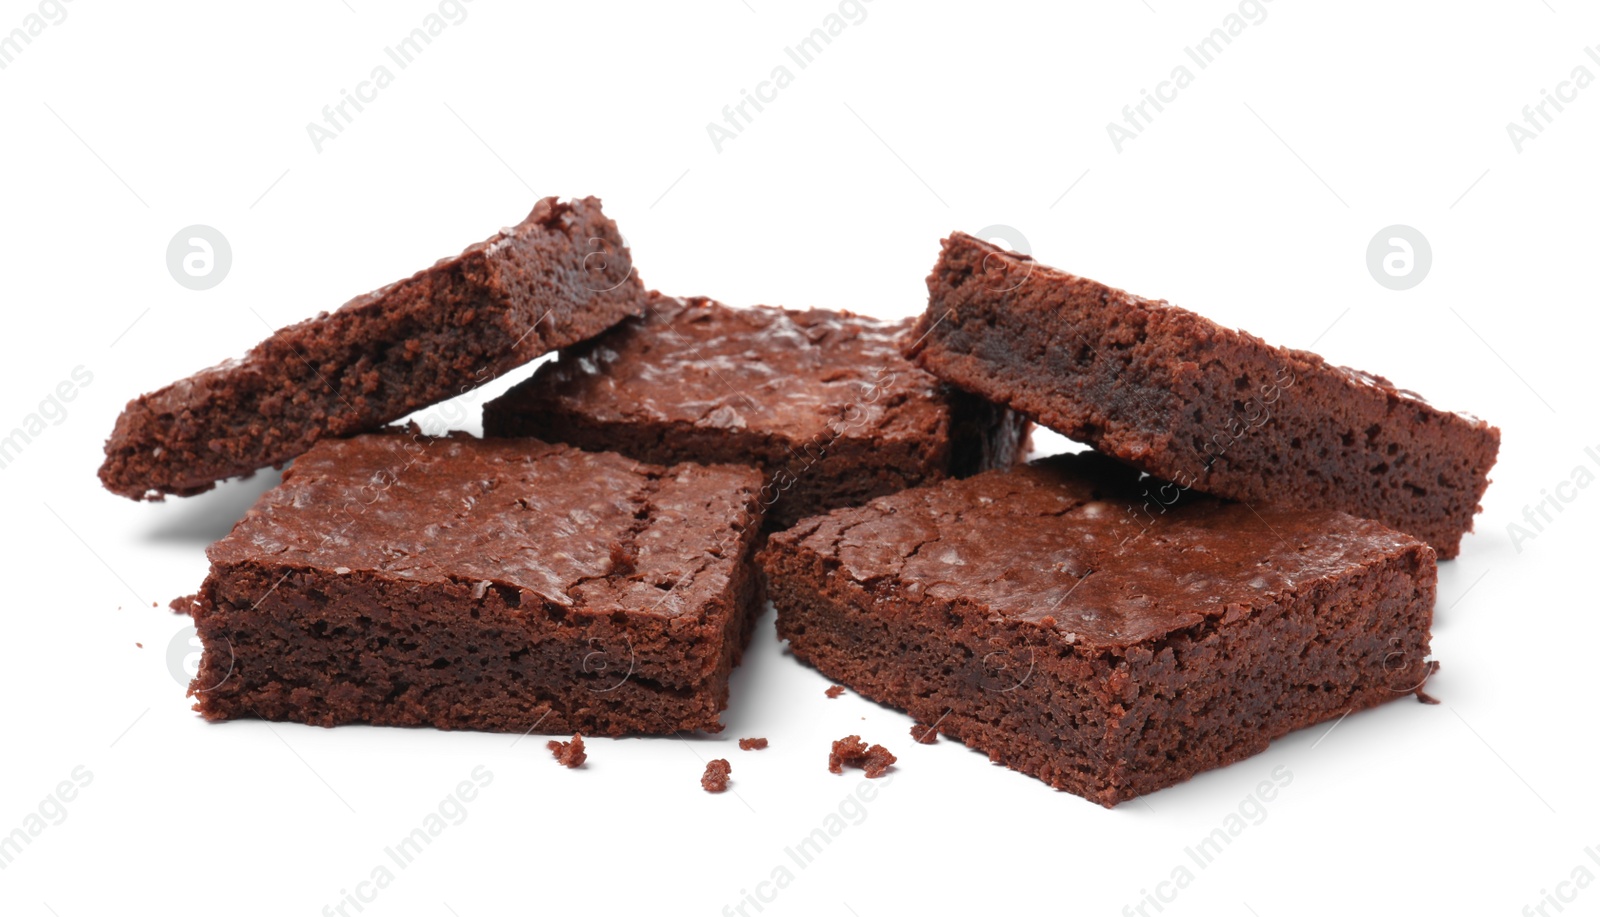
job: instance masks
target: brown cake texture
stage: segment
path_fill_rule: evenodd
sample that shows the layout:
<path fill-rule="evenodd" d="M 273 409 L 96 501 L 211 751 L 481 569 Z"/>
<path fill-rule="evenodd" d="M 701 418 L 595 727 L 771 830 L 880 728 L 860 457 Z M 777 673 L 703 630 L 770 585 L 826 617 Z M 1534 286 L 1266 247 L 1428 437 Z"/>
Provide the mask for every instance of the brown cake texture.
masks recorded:
<path fill-rule="evenodd" d="M 741 750 L 761 750 L 767 748 L 769 744 L 768 739 L 757 737 L 755 738 L 741 738 L 738 743 Z"/>
<path fill-rule="evenodd" d="M 192 610 L 204 651 L 190 693 L 207 719 L 261 718 L 329 726 L 346 723 L 608 736 L 720 730 L 719 713 L 727 705 L 729 676 L 746 644 L 763 597 L 750 557 L 759 531 L 759 473 L 748 467 L 685 465 L 667 467 L 535 441 L 483 441 L 461 434 L 431 439 L 412 430 L 321 441 L 304 455 L 225 538 L 208 548 L 211 569 Z"/>
<path fill-rule="evenodd" d="M 581 735 L 574 734 L 570 741 L 551 740 L 547 743 L 547 747 L 552 753 L 556 761 L 563 766 L 570 768 L 576 768 L 582 765 L 587 759 L 584 743 Z"/>
<path fill-rule="evenodd" d="M 811 520 L 771 537 L 761 556 L 781 635 L 795 656 L 870 699 L 895 706 L 1005 765 L 1108 807 L 1258 753 L 1279 735 L 1414 693 L 1426 677 L 1436 578 L 1434 549 L 1375 521 L 1289 505 L 1248 505 L 1192 494 L 1146 525 L 1134 507 L 1169 485 L 1095 453 L 1085 452 L 908 490 Z"/>
<path fill-rule="evenodd" d="M 643 290 L 617 228 L 593 197 L 565 202 L 542 199 L 523 222 L 405 279 L 356 298 L 335 311 L 279 330 L 240 359 L 230 360 L 130 402 L 116 422 L 99 474 L 106 489 L 137 500 L 196 494 L 211 489 L 217 481 L 288 462 L 321 439 L 374 430 L 419 409 L 463 393 L 545 353 L 592 337 L 643 309 Z"/>
<path fill-rule="evenodd" d="M 713 759 L 707 763 L 701 779 L 701 785 L 708 793 L 722 793 L 728 789 L 731 764 L 725 759 Z"/>
<path fill-rule="evenodd" d="M 862 768 L 867 778 L 876 778 L 886 773 L 889 766 L 895 763 L 896 757 L 883 746 L 876 744 L 869 746 L 857 735 L 851 735 L 835 741 L 832 745 L 828 761 L 828 768 L 831 773 L 842 774 L 845 767 Z"/>
<path fill-rule="evenodd" d="M 1471 416 L 1444 411 L 1378 376 L 1331 365 L 1314 353 L 1277 347 L 1166 303 L 1142 298 L 1038 263 L 1030 258 L 959 232 L 944 240 L 940 257 L 928 281 L 929 305 L 910 338 L 909 356 L 921 367 L 951 383 L 1021 412 L 1037 422 L 1179 486 L 1245 501 L 1281 501 L 1376 519 L 1429 542 L 1443 559 L 1457 556 L 1462 536 L 1470 530 L 1499 447 L 1499 429 Z"/>
<path fill-rule="evenodd" d="M 624 453 L 648 462 L 755 463 L 769 474 L 763 496 L 769 528 L 782 528 L 802 518 L 917 484 L 1012 464 L 1020 457 L 1025 426 L 1017 415 L 945 384 L 910 364 L 899 352 L 911 320 L 890 322 L 824 309 L 732 308 L 705 298 L 679 299 L 651 293 L 646 313 L 595 339 L 563 350 L 558 360 L 541 365 L 534 376 L 484 407 L 485 436 L 525 436 Z"/>

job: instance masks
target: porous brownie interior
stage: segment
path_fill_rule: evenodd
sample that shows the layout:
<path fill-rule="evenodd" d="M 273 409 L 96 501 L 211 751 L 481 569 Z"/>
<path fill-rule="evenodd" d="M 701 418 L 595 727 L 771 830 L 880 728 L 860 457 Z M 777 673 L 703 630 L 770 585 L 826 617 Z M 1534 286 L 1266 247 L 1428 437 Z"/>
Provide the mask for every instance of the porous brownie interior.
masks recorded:
<path fill-rule="evenodd" d="M 917 360 L 958 385 L 980 391 L 1025 413 L 1040 423 L 1167 479 L 1213 493 L 1250 501 L 1288 500 L 1377 519 L 1429 541 L 1443 558 L 1457 555 L 1461 534 L 1469 531 L 1498 449 L 1498 431 L 1478 420 L 1439 410 L 1383 379 L 1329 365 L 1314 353 L 1279 348 L 1160 301 L 1148 300 L 1048 267 L 959 233 L 946 240 L 942 258 L 929 279 L 930 307 Z"/>
<path fill-rule="evenodd" d="M 665 620 L 643 628 L 635 614 L 627 627 L 594 610 L 567 612 L 542 604 L 524 609 L 515 590 L 454 581 L 426 591 L 365 575 L 286 570 L 269 565 L 242 565 L 208 580 L 196 620 L 205 651 L 190 690 L 207 719 L 259 718 L 330 726 L 347 723 L 501 731 L 619 735 L 689 730 L 720 731 L 719 715 L 728 703 L 728 678 L 748 642 L 762 594 L 748 564 L 739 565 L 727 590 L 703 608 L 704 622 L 695 624 L 696 639 L 713 651 L 712 664 L 695 682 L 676 677 L 665 662 L 685 654 L 666 633 Z"/>

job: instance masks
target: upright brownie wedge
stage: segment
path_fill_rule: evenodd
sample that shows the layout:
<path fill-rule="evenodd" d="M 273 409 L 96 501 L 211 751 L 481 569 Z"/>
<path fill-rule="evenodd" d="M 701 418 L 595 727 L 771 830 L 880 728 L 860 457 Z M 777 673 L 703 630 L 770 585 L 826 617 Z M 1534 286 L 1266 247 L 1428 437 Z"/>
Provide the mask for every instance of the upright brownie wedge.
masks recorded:
<path fill-rule="evenodd" d="M 681 730 L 718 731 L 731 669 L 739 660 L 763 595 L 750 557 L 759 529 L 759 473 L 748 467 L 686 465 L 663 467 L 561 445 L 389 432 L 321 442 L 300 458 L 227 537 L 207 549 L 212 568 L 191 608 L 204 650 L 190 693 L 207 719 L 254 717 L 328 726 L 349 723 L 565 734 L 666 734 Z"/>
<path fill-rule="evenodd" d="M 769 527 L 784 527 L 803 517 L 921 483 L 1014 463 L 1020 450 L 1025 425 L 1018 415 L 944 384 L 910 364 L 899 351 L 910 320 L 889 322 L 828 309 L 732 308 L 705 298 L 679 299 L 651 293 L 647 312 L 588 342 L 563 350 L 558 360 L 541 366 L 533 377 L 484 407 L 486 436 L 532 436 L 598 450 L 615 450 L 650 462 L 754 463 L 770 475 L 763 493 Z"/>
<path fill-rule="evenodd" d="M 1477 510 L 1499 447 L 1499 430 L 1476 418 L 1441 410 L 1380 377 L 1331 365 L 1313 353 L 1274 346 L 1161 301 L 1149 300 L 1055 269 L 959 232 L 946 239 L 928 283 L 931 298 L 908 351 L 917 364 L 945 380 L 1023 412 L 1039 423 L 1179 485 L 1245 501 L 1284 501 L 1377 519 L 1429 542 L 1443 559 L 1455 557 Z"/>
<path fill-rule="evenodd" d="M 1375 522 L 1333 511 L 1235 503 L 1192 494 L 1152 517 L 1141 506 L 1172 487 L 1100 455 L 1086 452 L 904 491 L 806 521 L 771 538 L 761 557 L 779 629 L 795 656 L 866 697 L 904 709 L 918 720 L 1052 786 L 1109 806 L 1258 753 L 1273 737 L 1418 691 L 1433 665 L 1427 659 L 1436 582 L 1435 552 L 1427 544 Z"/>
<path fill-rule="evenodd" d="M 281 329 L 238 360 L 230 360 L 130 402 L 115 425 L 99 475 L 108 490 L 135 499 L 159 499 L 166 495 L 191 495 L 211 489 L 218 481 L 289 461 L 320 439 L 376 429 L 420 408 L 459 395 L 549 351 L 593 336 L 643 309 L 643 291 L 616 225 L 604 216 L 594 197 L 564 203 L 549 197 L 539 202 L 523 222 L 403 280 L 352 300 L 334 312 Z"/>

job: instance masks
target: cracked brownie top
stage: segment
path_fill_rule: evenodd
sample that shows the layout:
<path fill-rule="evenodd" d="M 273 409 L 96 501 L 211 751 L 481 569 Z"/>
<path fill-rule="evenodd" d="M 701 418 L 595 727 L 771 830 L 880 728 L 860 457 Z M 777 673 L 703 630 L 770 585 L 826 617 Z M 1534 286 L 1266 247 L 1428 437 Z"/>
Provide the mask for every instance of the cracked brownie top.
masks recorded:
<path fill-rule="evenodd" d="M 653 466 L 610 453 L 591 453 L 535 440 L 485 441 L 460 434 L 439 438 L 396 430 L 341 440 L 324 440 L 303 456 L 226 537 L 207 550 L 214 566 L 251 562 L 427 583 L 454 582 L 472 585 L 479 596 L 493 587 L 564 608 L 643 611 L 668 616 L 695 612 L 726 587 L 738 560 L 744 528 L 760 525 L 756 499 L 762 476 L 754 469 L 730 466 Z"/>
<path fill-rule="evenodd" d="M 819 557 L 834 576 L 867 590 L 913 602 L 927 600 L 976 604 L 1001 617 L 1053 626 L 1069 641 L 1099 647 L 1128 646 L 1215 618 L 1229 619 L 1403 550 L 1429 550 L 1417 540 L 1378 523 L 1333 511 L 1223 501 L 1147 476 L 1096 453 L 1050 457 L 1007 472 L 993 472 L 880 497 L 863 506 L 808 520 L 773 538 L 773 544 L 794 545 Z"/>
<path fill-rule="evenodd" d="M 913 320 L 885 321 L 827 309 L 793 310 L 764 306 L 737 310 L 706 298 L 676 298 L 652 293 L 644 316 L 628 320 L 599 339 L 564 350 L 559 361 L 542 367 L 535 379 L 514 392 L 517 409 L 538 410 L 540 404 L 554 404 L 602 422 L 646 422 L 684 424 L 705 429 L 767 433 L 800 443 L 834 435 L 895 439 L 923 437 L 949 412 L 939 381 L 901 356 L 902 339 Z"/>

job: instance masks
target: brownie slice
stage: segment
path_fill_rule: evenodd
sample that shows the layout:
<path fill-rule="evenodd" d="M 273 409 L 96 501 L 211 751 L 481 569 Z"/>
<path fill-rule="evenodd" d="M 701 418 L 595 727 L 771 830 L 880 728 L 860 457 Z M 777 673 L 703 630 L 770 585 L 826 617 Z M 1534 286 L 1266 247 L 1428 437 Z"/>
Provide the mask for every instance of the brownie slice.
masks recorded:
<path fill-rule="evenodd" d="M 799 519 L 924 482 L 1014 463 L 1018 456 L 1025 425 L 1016 414 L 942 384 L 904 359 L 899 350 L 910 320 L 889 322 L 823 309 L 797 311 L 771 307 L 735 309 L 705 298 L 679 299 L 651 293 L 645 316 L 628 320 L 594 340 L 563 350 L 558 360 L 539 367 L 534 376 L 484 407 L 485 436 L 531 436 L 597 450 L 615 450 L 648 462 L 757 463 L 769 474 L 763 493 L 769 528 L 786 527 Z"/>
<path fill-rule="evenodd" d="M 297 461 L 227 537 L 208 548 L 211 569 L 192 612 L 203 646 L 200 670 L 189 691 L 208 720 L 254 717 L 329 726 L 347 723 L 607 736 L 719 730 L 731 672 L 746 645 L 763 594 L 750 556 L 759 530 L 759 472 L 749 467 L 643 464 L 626 457 L 531 441 L 508 442 L 387 432 L 319 443 Z"/>
<path fill-rule="evenodd" d="M 1283 501 L 1376 519 L 1430 542 L 1443 559 L 1457 556 L 1462 535 L 1470 530 L 1498 451 L 1500 430 L 1474 417 L 1440 410 L 1383 378 L 1329 364 L 1313 353 L 1274 346 L 1161 301 L 1148 300 L 1036 263 L 1032 259 L 958 232 L 943 241 L 941 256 L 928 280 L 930 303 L 914 334 L 910 354 L 919 366 L 946 380 L 1024 413 L 1038 422 L 1164 479 L 1210 493 L 1246 501 Z"/>
<path fill-rule="evenodd" d="M 905 491 L 807 521 L 773 536 L 760 554 L 781 635 L 797 657 L 870 699 L 893 705 L 1000 763 L 1108 807 L 1263 751 L 1273 737 L 1418 691 L 1426 676 L 1436 579 L 1435 551 L 1418 539 L 1340 512 L 1263 504 L 1255 507 L 1194 494 L 1145 523 L 1135 505 L 1168 485 L 1098 454 L 1085 452 Z"/>
<path fill-rule="evenodd" d="M 99 475 L 107 490 L 135 499 L 160 499 L 165 495 L 191 495 L 211 489 L 217 481 L 288 462 L 320 439 L 373 430 L 423 407 L 459 395 L 549 351 L 593 336 L 643 309 L 643 291 L 616 225 L 604 215 L 594 197 L 563 203 L 549 197 L 539 202 L 523 222 L 405 279 L 354 299 L 335 311 L 279 330 L 239 360 L 230 360 L 130 402 L 115 425 Z"/>

